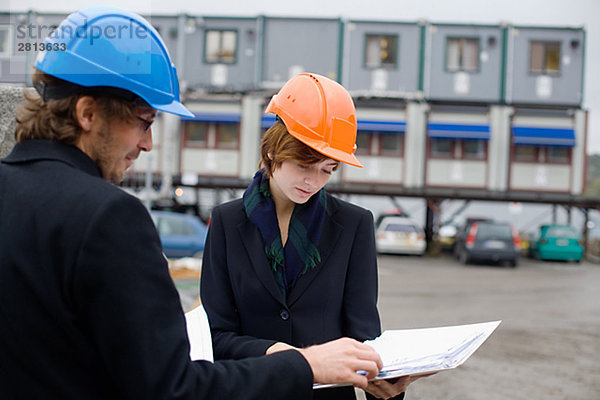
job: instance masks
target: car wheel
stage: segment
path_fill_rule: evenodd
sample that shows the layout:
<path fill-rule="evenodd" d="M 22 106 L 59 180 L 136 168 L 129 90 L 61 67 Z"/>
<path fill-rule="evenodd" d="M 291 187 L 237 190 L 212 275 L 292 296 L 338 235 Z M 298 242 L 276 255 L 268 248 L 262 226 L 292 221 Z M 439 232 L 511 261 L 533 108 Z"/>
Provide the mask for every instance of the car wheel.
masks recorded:
<path fill-rule="evenodd" d="M 460 251 L 455 247 L 453 251 L 453 255 L 456 260 L 460 261 Z"/>
<path fill-rule="evenodd" d="M 515 258 L 514 260 L 510 260 L 509 262 L 509 266 L 512 268 L 516 268 L 518 264 L 517 260 Z"/>
<path fill-rule="evenodd" d="M 460 263 L 464 264 L 465 265 L 469 264 L 471 261 L 470 257 L 467 255 L 466 251 L 464 251 L 460 253 L 458 258 Z"/>

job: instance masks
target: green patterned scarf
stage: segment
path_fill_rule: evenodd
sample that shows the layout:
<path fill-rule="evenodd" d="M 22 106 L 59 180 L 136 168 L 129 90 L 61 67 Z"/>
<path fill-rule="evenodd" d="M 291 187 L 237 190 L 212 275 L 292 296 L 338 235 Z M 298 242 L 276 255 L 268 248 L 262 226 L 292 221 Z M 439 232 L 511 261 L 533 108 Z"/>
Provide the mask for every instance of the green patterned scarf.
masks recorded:
<path fill-rule="evenodd" d="M 269 187 L 269 181 L 264 174 L 264 170 L 260 170 L 255 175 L 253 181 L 243 194 L 243 202 L 246 214 L 251 222 L 259 229 L 265 245 L 265 252 L 275 278 L 284 299 L 296 282 L 298 278 L 320 263 L 321 258 L 317 247 L 319 242 L 326 211 L 326 194 L 323 189 L 314 195 L 305 204 L 296 204 L 292 214 L 288 230 L 288 240 L 283 248 L 275 207 Z"/>

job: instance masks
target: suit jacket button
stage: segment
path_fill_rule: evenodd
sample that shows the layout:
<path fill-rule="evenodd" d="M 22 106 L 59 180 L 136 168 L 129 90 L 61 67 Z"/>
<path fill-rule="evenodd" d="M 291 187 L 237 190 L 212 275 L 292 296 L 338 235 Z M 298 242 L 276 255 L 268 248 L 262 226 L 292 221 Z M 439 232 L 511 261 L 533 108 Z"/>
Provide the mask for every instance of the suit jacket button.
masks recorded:
<path fill-rule="evenodd" d="M 288 311 L 286 310 L 281 310 L 280 312 L 280 316 L 282 320 L 287 321 L 289 319 L 290 315 Z"/>

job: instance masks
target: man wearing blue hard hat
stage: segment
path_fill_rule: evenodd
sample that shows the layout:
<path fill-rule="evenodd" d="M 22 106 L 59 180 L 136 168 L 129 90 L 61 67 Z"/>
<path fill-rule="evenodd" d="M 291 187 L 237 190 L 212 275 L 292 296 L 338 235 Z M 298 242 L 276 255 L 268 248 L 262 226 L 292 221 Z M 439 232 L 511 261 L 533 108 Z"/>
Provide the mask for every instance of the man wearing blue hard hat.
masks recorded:
<path fill-rule="evenodd" d="M 35 91 L 28 92 L 17 118 L 16 147 L 0 164 L 0 398 L 14 399 L 311 399 L 313 382 L 346 383 L 364 388 L 382 365 L 378 355 L 370 347 L 347 338 L 303 349 L 286 351 L 263 357 L 213 363 L 190 360 L 185 318 L 161 248 L 160 241 L 148 212 L 139 200 L 106 181 L 119 182 L 141 152 L 152 150 L 152 123 L 158 110 L 182 116 L 191 115 L 181 102 L 176 72 L 162 39 L 146 20 L 135 14 L 108 7 L 94 7 L 71 14 L 45 41 L 44 50 L 37 58 L 33 80 Z"/>

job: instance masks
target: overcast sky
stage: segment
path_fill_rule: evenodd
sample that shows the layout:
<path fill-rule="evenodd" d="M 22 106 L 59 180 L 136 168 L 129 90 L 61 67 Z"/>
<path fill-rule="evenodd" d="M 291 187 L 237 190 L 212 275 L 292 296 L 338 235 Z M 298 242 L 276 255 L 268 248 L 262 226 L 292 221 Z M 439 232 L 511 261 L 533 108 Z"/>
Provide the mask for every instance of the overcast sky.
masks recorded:
<path fill-rule="evenodd" d="M 300 1 L 276 0 L 134 0 L 105 1 L 77 0 L 77 8 L 98 4 L 111 4 L 144 14 L 176 14 L 182 12 L 197 15 L 245 16 L 269 15 L 274 16 L 333 17 L 414 22 L 422 19 L 434 22 L 449 22 L 483 24 L 497 24 L 505 22 L 515 25 L 573 26 L 586 28 L 584 107 L 590 111 L 588 131 L 588 153 L 600 153 L 600 59 L 600 0 L 365 0 L 304 0 Z M 30 10 L 65 12 L 74 11 L 73 1 L 61 0 L 0 0 L 0 11 L 17 11 Z"/>

